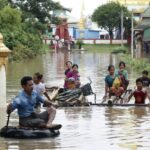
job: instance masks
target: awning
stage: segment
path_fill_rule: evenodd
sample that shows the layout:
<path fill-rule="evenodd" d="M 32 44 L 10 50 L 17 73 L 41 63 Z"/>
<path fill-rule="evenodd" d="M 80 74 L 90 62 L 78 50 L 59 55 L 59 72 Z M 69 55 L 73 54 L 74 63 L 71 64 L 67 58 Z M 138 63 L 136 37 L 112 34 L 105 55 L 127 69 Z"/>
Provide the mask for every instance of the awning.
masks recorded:
<path fill-rule="evenodd" d="M 144 29 L 143 41 L 150 41 L 150 28 L 149 28 L 145 30 Z"/>
<path fill-rule="evenodd" d="M 141 23 L 136 26 L 135 26 L 134 30 L 139 30 L 137 29 L 141 30 L 144 30 L 148 28 L 150 28 L 150 19 L 145 19 L 141 21 Z"/>

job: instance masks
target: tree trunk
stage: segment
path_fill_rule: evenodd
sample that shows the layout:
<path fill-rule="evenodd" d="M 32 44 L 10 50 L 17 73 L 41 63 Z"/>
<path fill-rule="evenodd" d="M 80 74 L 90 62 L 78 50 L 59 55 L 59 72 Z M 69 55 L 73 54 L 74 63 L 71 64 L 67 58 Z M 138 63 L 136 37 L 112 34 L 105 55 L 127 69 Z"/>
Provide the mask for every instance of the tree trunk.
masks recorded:
<path fill-rule="evenodd" d="M 112 43 L 113 35 L 113 31 L 111 30 L 109 30 L 110 42 L 111 45 Z"/>

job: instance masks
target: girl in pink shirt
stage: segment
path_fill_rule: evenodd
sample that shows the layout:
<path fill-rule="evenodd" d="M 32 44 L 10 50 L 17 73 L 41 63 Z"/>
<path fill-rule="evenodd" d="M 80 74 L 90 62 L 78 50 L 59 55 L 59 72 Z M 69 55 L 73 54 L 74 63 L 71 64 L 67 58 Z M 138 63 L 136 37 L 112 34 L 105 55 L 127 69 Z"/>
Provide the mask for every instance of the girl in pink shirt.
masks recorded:
<path fill-rule="evenodd" d="M 80 86 L 80 76 L 78 70 L 78 65 L 76 64 L 75 63 L 72 67 L 72 71 L 69 72 L 66 76 L 67 76 L 67 80 L 69 80 L 73 82 L 74 82 L 75 86 L 75 88 L 79 88 Z"/>

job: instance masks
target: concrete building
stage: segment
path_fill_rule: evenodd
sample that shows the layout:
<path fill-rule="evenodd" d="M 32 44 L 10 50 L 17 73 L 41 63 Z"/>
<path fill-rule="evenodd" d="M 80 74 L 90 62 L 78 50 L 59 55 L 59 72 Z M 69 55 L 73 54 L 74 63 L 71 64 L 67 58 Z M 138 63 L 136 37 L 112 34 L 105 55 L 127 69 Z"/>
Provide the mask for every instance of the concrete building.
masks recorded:
<path fill-rule="evenodd" d="M 137 26 L 135 26 L 134 31 L 135 37 L 134 35 L 135 39 L 134 37 L 135 44 L 136 56 L 139 57 L 143 56 L 145 53 L 145 55 L 150 54 L 150 5 L 144 12 L 141 16 L 141 18 L 142 18 L 140 22 Z"/>

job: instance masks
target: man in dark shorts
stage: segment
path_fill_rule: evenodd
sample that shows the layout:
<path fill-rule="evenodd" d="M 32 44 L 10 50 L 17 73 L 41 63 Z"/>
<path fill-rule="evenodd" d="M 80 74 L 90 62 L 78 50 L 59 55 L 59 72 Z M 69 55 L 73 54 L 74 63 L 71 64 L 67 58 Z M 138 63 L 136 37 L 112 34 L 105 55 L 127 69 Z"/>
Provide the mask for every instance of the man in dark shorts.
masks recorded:
<path fill-rule="evenodd" d="M 134 90 L 130 96 L 129 95 L 128 101 L 128 103 L 133 95 L 135 99 L 135 104 L 145 104 L 145 101 L 148 96 L 148 98 L 150 102 L 150 97 L 146 90 L 143 89 L 143 83 L 141 79 L 142 78 L 138 78 L 136 81 L 136 83 L 137 89 Z"/>
<path fill-rule="evenodd" d="M 58 124 L 52 124 L 56 114 L 56 109 L 53 107 L 51 102 L 44 100 L 44 98 L 34 91 L 33 90 L 33 82 L 32 77 L 26 76 L 21 79 L 21 85 L 23 89 L 13 100 L 12 103 L 9 104 L 7 108 L 7 113 L 9 114 L 16 109 L 18 109 L 19 121 L 19 125 L 25 127 L 31 127 L 48 128 L 54 130 L 60 129 L 62 125 Z M 34 107 L 38 102 L 43 103 L 46 107 L 47 105 L 47 110 L 41 113 L 37 113 L 34 111 Z"/>

